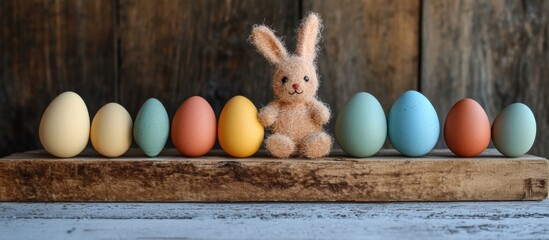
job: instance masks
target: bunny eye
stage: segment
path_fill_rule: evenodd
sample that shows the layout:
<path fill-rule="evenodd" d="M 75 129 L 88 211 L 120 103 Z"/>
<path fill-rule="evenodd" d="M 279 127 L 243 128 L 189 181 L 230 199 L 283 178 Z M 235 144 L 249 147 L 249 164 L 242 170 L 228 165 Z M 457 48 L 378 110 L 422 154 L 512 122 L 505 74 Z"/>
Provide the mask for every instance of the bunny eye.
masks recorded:
<path fill-rule="evenodd" d="M 282 79 L 282 83 L 285 84 L 288 82 L 288 78 L 287 77 L 283 77 Z"/>
<path fill-rule="evenodd" d="M 309 77 L 308 76 L 304 76 L 304 81 L 307 82 L 309 81 Z"/>

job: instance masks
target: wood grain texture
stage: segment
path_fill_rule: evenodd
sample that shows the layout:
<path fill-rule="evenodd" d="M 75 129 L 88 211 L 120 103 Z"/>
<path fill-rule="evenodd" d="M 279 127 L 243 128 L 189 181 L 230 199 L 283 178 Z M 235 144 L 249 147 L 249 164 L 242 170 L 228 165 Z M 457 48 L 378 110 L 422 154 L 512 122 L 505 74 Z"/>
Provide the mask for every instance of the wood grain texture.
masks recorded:
<path fill-rule="evenodd" d="M 480 157 L 472 159 L 457 158 L 447 150 L 437 151 L 424 158 L 410 158 L 402 157 L 392 150 L 384 150 L 375 157 L 364 159 L 347 158 L 342 153 L 335 153 L 330 157 L 315 160 L 301 159 L 274 159 L 261 153 L 252 158 L 236 159 L 228 157 L 220 152 L 202 158 L 182 158 L 173 148 L 156 158 L 146 158 L 138 151 L 134 151 L 121 158 L 106 159 L 91 151 L 72 159 L 56 159 L 41 151 L 16 154 L 0 160 L 0 201 L 151 201 L 184 202 L 190 201 L 211 202 L 242 201 L 461 201 L 488 200 L 541 200 L 548 195 L 549 163 L 546 159 L 530 156 L 512 159 L 503 157 L 494 150 L 487 151 Z"/>
<path fill-rule="evenodd" d="M 308 11 L 319 11 L 325 23 L 319 69 L 322 81 L 320 92 L 321 98 L 332 106 L 335 114 L 348 98 L 358 91 L 369 91 L 379 99 L 386 111 L 403 91 L 420 87 L 436 106 L 442 124 L 449 108 L 461 97 L 473 97 L 485 107 L 491 120 L 509 103 L 520 101 L 530 106 L 538 120 L 538 137 L 531 153 L 549 158 L 549 112 L 548 103 L 549 82 L 545 80 L 549 70 L 549 3 L 545 1 L 463 1 L 455 0 L 443 1 L 429 0 L 393 1 L 370 0 L 318 1 L 307 0 L 261 1 L 246 0 L 232 1 L 160 1 L 130 0 L 110 1 L 58 0 L 36 1 L 0 0 L 0 81 L 3 86 L 0 90 L 0 130 L 0 156 L 15 152 L 39 147 L 37 129 L 42 112 L 55 96 L 66 90 L 77 91 L 87 103 L 91 117 L 105 103 L 118 100 L 134 115 L 148 97 L 157 97 L 165 104 L 171 116 L 183 100 L 192 95 L 202 95 L 211 103 L 218 114 L 228 98 L 238 94 L 247 95 L 259 108 L 273 97 L 269 86 L 272 69 L 247 41 L 251 25 L 262 22 L 276 29 L 278 35 L 284 36 L 289 48 L 294 49 L 294 30 L 300 17 Z M 441 138 L 438 148 L 445 146 Z"/>
<path fill-rule="evenodd" d="M 304 203 L 228 203 L 224 204 L 186 203 L 0 203 L 0 230 L 2 238 L 17 239 L 201 239 L 451 239 L 545 239 L 549 233 L 549 200 L 539 202 L 463 202 L 441 203 Z"/>
<path fill-rule="evenodd" d="M 535 114 L 538 130 L 537 139 L 530 153 L 549 157 L 549 101 L 546 95 L 549 91 L 549 30 L 549 1 L 525 1 L 453 0 L 447 1 L 425 0 L 423 5 L 422 60 L 422 68 L 421 89 L 433 103 L 443 124 L 447 113 L 454 103 L 464 97 L 470 97 L 478 101 L 485 109 L 491 121 L 505 107 L 514 102 L 522 102 L 529 106 Z M 441 138 L 439 147 L 445 146 Z"/>
<path fill-rule="evenodd" d="M 273 97 L 270 88 L 272 73 L 272 67 L 261 57 L 247 40 L 253 25 L 263 23 L 277 30 L 277 34 L 284 36 L 291 34 L 298 23 L 298 1 L 291 0 L 275 1 L 256 1 L 252 0 L 230 1 L 209 0 L 205 1 L 149 1 L 145 0 L 131 1 L 122 0 L 119 7 L 120 13 L 120 26 L 119 30 L 121 49 L 120 88 L 121 103 L 127 107 L 132 116 L 136 115 L 143 102 L 150 97 L 158 98 L 166 107 L 169 113 L 173 114 L 182 102 L 190 96 L 199 95 L 205 98 L 212 106 L 217 116 L 226 102 L 232 97 L 238 95 L 246 96 L 259 107 L 265 105 Z M 294 46 L 295 40 L 287 37 L 286 41 L 289 46 Z"/>
<path fill-rule="evenodd" d="M 319 13 L 324 22 L 323 39 L 318 64 L 321 83 L 320 96 L 332 106 L 336 112 L 351 97 L 358 92 L 363 91 L 373 94 L 380 102 L 387 113 L 397 97 L 407 90 L 417 89 L 418 77 L 419 41 L 419 24 L 420 0 L 403 1 L 393 0 L 389 1 L 379 0 L 348 0 L 340 1 L 320 0 L 303 0 L 303 13 L 314 11 Z"/>
<path fill-rule="evenodd" d="M 0 4 L 0 57 L 0 113 L 2 117 L 0 124 L 0 157 L 21 150 L 39 148 L 38 128 L 42 113 L 53 98 L 62 92 L 70 90 L 79 93 L 87 103 L 88 109 L 91 115 L 103 104 L 115 98 L 115 70 L 114 31 L 114 15 L 112 2 L 107 0 L 95 1 L 76 0 L 72 1 L 18 1 L 2 0 Z"/>

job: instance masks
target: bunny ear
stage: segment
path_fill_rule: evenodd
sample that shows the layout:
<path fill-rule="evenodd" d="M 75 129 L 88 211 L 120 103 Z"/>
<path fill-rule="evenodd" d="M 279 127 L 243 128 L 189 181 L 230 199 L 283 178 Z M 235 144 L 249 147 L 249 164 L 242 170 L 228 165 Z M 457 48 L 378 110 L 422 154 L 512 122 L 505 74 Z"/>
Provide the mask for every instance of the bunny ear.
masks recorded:
<path fill-rule="evenodd" d="M 321 24 L 320 19 L 316 13 L 311 13 L 304 19 L 299 31 L 296 50 L 296 54 L 314 63 L 316 56 L 317 50 L 316 46 L 320 38 L 320 32 Z"/>
<path fill-rule="evenodd" d="M 272 30 L 262 24 L 261 26 L 254 26 L 252 33 L 250 37 L 251 42 L 255 45 L 258 50 L 270 63 L 275 64 L 281 63 L 284 59 L 288 57 L 288 54 L 286 49 L 279 39 L 275 36 Z"/>

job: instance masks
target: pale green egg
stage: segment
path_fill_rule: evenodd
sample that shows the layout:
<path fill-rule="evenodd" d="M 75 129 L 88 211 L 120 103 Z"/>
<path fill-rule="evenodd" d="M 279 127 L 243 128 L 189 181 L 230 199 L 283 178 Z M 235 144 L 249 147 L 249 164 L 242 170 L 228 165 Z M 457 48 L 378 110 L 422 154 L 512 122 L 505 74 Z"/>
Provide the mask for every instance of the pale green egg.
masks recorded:
<path fill-rule="evenodd" d="M 150 98 L 142 106 L 135 120 L 133 131 L 134 138 L 136 142 L 145 154 L 150 157 L 155 157 L 162 151 L 169 135 L 169 130 L 170 126 L 169 122 L 169 118 L 166 110 L 160 101 L 154 98 Z"/>
<path fill-rule="evenodd" d="M 382 148 L 387 136 L 387 123 L 384 111 L 378 100 L 371 94 L 365 92 L 361 92 L 356 94 L 348 100 L 339 112 L 337 116 L 335 128 L 335 138 L 340 147 L 349 155 L 355 157 L 369 157 L 375 154 Z"/>
<path fill-rule="evenodd" d="M 524 104 L 520 103 L 514 103 L 503 109 L 497 116 L 492 125 L 492 139 L 495 146 L 503 155 L 510 157 L 518 157 L 523 155 L 529 151 L 533 144 L 536 136 L 536 123 L 534 115 L 530 108 Z"/>

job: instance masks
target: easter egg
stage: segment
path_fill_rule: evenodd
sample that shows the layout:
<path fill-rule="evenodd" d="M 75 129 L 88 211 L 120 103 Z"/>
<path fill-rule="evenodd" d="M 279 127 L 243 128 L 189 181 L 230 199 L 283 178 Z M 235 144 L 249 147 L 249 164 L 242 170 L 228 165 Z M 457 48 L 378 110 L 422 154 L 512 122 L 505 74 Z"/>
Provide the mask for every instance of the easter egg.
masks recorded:
<path fill-rule="evenodd" d="M 172 121 L 171 135 L 172 141 L 174 145 L 182 155 L 190 157 L 196 157 L 201 156 L 209 152 L 215 144 L 216 138 L 216 119 L 214 111 L 208 102 L 203 98 L 199 96 L 193 96 L 184 101 L 177 110 Z"/>
<path fill-rule="evenodd" d="M 444 128 L 444 138 L 449 149 L 458 156 L 465 157 L 473 157 L 484 151 L 490 143 L 491 137 L 491 128 L 489 119 L 481 105 L 472 99 L 466 98 L 457 102 L 450 110 L 446 118 Z"/>
<path fill-rule="evenodd" d="M 527 105 L 520 103 L 513 103 L 502 110 L 495 119 L 492 126 L 492 139 L 495 146 L 503 155 L 510 157 L 516 157 L 521 156 L 528 152 L 534 143 L 536 135 L 536 121 L 533 113 Z"/>
<path fill-rule="evenodd" d="M 371 94 L 361 91 L 348 100 L 338 113 L 335 125 L 335 138 L 340 147 L 348 154 L 354 157 L 368 157 L 377 153 L 382 147 L 386 139 L 387 133 L 387 123 L 384 111 L 378 100 Z"/>
<path fill-rule="evenodd" d="M 75 156 L 82 152 L 88 143 L 90 127 L 90 122 L 88 110 L 84 101 L 79 95 L 73 92 L 64 92 L 55 98 L 48 106 L 42 116 L 39 127 L 39 136 L 41 144 L 48 153 L 58 157 L 67 158 Z"/>
<path fill-rule="evenodd" d="M 250 100 L 242 96 L 235 96 L 226 103 L 219 118 L 218 127 L 218 140 L 223 150 L 230 155 L 234 157 L 247 157 L 256 153 L 263 143 L 264 129 L 258 119 L 258 110 Z"/>
<path fill-rule="evenodd" d="M 425 155 L 433 149 L 438 140 L 440 129 L 438 116 L 433 106 L 427 98 L 421 93 L 412 90 L 404 93 L 394 103 L 390 110 L 388 120 L 388 134 L 391 144 L 401 153 L 407 156 L 414 157 Z"/>
<path fill-rule="evenodd" d="M 123 155 L 130 147 L 132 140 L 132 120 L 130 115 L 124 107 L 116 103 L 109 103 L 105 105 L 97 112 L 92 121 L 90 135 L 92 145 L 97 152 L 106 157 L 117 157 Z"/>
<path fill-rule="evenodd" d="M 160 101 L 154 98 L 150 98 L 143 104 L 138 113 L 133 126 L 133 135 L 136 142 L 145 154 L 150 157 L 155 157 L 161 152 L 164 147 L 169 135 L 170 127 L 169 118 L 166 110 Z"/>

